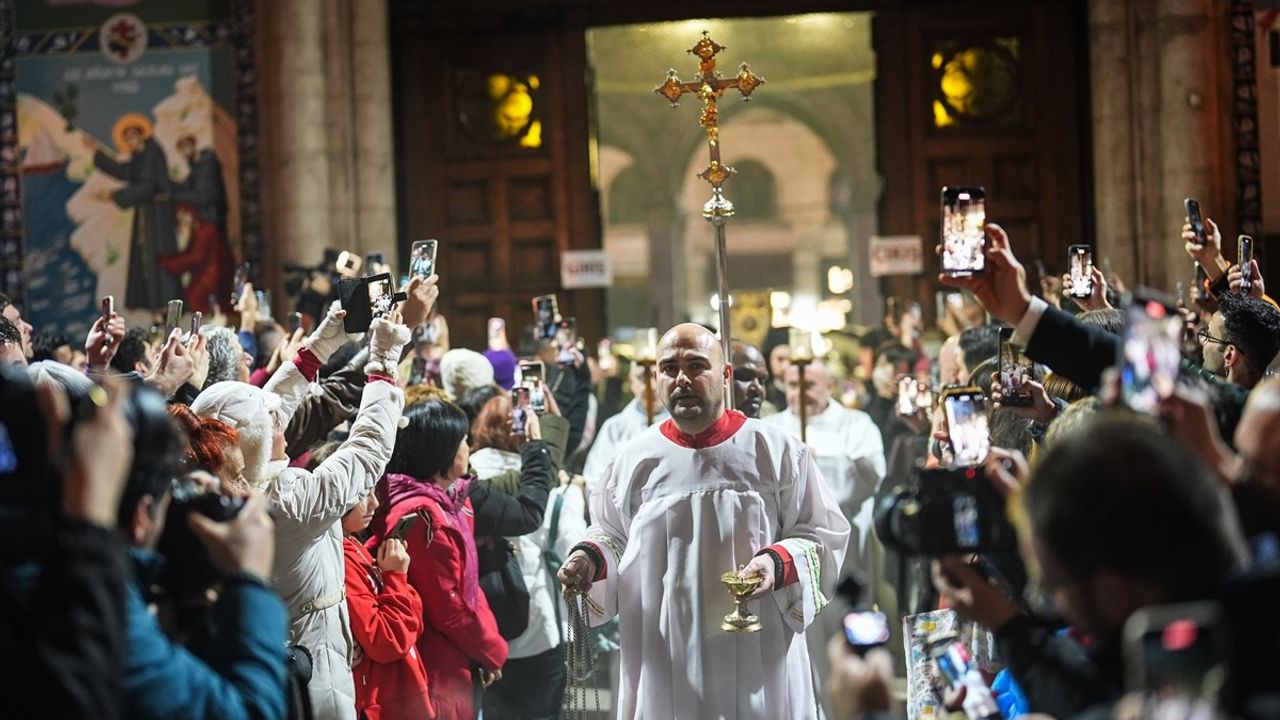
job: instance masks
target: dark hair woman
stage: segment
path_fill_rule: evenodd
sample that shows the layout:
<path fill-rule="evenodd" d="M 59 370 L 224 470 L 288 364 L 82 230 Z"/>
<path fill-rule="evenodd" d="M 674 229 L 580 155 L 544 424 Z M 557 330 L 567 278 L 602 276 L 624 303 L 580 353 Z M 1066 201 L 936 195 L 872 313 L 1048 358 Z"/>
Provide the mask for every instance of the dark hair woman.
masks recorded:
<path fill-rule="evenodd" d="M 475 717 L 475 682 L 489 685 L 499 678 L 509 651 L 486 600 L 479 588 L 473 512 L 467 495 L 473 479 L 465 475 L 468 466 L 467 417 L 456 405 L 440 400 L 432 400 L 407 408 L 386 475 L 377 487 L 381 507 L 371 526 L 370 544 L 379 544 L 393 532 L 402 518 L 416 515 L 417 519 L 403 534 L 410 555 L 409 581 L 422 597 L 426 622 L 417 647 L 427 669 L 430 698 L 440 720 L 469 720 Z"/>

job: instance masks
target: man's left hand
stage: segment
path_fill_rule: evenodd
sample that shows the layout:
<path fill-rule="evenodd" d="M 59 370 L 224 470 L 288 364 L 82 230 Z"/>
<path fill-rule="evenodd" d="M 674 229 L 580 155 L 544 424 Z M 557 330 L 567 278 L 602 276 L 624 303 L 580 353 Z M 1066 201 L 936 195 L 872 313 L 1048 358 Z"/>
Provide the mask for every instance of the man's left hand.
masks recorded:
<path fill-rule="evenodd" d="M 763 597 L 775 589 L 774 561 L 767 553 L 755 557 L 743 568 L 739 572 L 739 577 L 746 578 L 756 576 L 761 577 L 761 582 L 755 591 L 745 598 L 746 601 L 753 601 Z"/>

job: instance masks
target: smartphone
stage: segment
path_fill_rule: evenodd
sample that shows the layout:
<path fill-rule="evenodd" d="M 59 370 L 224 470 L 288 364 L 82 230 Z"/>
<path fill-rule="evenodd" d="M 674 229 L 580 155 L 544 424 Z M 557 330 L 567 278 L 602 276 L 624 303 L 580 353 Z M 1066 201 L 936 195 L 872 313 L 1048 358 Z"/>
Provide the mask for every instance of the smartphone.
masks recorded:
<path fill-rule="evenodd" d="M 923 382 L 919 382 L 916 394 L 916 405 L 918 409 L 927 413 L 933 409 L 933 395 L 932 388 L 929 383 Z"/>
<path fill-rule="evenodd" d="M 488 333 L 488 349 L 493 350 L 501 350 L 507 348 L 505 319 L 497 317 L 490 317 L 487 325 Z"/>
<path fill-rule="evenodd" d="M 365 258 L 365 266 L 368 272 L 379 272 L 385 270 L 384 252 L 379 251 L 366 253 Z"/>
<path fill-rule="evenodd" d="M 390 313 L 394 305 L 394 298 L 395 294 L 392 284 L 392 277 L 388 272 L 366 278 L 366 283 L 371 313 L 371 319 L 385 316 Z"/>
<path fill-rule="evenodd" d="M 1173 393 L 1180 368 L 1183 319 L 1170 298 L 1162 293 L 1139 287 L 1126 299 L 1127 321 L 1117 363 L 1121 369 L 1122 396 L 1131 409 L 1153 415 L 1160 400 Z"/>
<path fill-rule="evenodd" d="M 550 340 L 555 338 L 560 317 L 557 298 L 555 294 L 549 294 L 534 297 L 532 301 L 535 323 L 536 340 Z"/>
<path fill-rule="evenodd" d="M 183 311 L 183 300 L 174 299 L 168 302 L 166 312 L 165 333 L 164 337 L 167 339 L 172 332 L 180 326 L 181 318 Z"/>
<path fill-rule="evenodd" d="M 418 356 L 413 359 L 411 368 L 409 385 L 414 386 L 421 384 L 425 381 L 427 369 L 427 358 Z"/>
<path fill-rule="evenodd" d="M 255 293 L 259 308 L 260 317 L 265 318 L 271 318 L 273 314 L 272 309 L 272 294 L 271 290 L 256 290 Z"/>
<path fill-rule="evenodd" d="M 1186 291 L 1185 282 L 1181 280 L 1176 282 L 1176 287 L 1175 304 L 1180 308 L 1186 308 Z"/>
<path fill-rule="evenodd" d="M 886 615 L 877 611 L 855 611 L 846 614 L 842 622 L 846 642 L 855 653 L 861 656 L 871 649 L 885 645 L 890 640 L 890 630 Z"/>
<path fill-rule="evenodd" d="M 235 271 L 231 301 L 233 308 L 239 303 L 243 295 L 248 279 L 250 265 L 247 261 L 239 265 Z"/>
<path fill-rule="evenodd" d="M 1193 198 L 1186 198 L 1184 201 L 1185 214 L 1189 224 L 1197 239 L 1195 244 L 1204 245 L 1206 238 L 1206 230 L 1201 213 L 1201 209 L 1197 200 Z"/>
<path fill-rule="evenodd" d="M 1229 646 L 1221 608 L 1216 602 L 1195 602 L 1179 604 L 1149 606 L 1134 612 L 1125 623 L 1123 641 L 1126 691 L 1137 692 L 1176 690 L 1198 698 L 1217 698 L 1226 682 Z"/>
<path fill-rule="evenodd" d="M 956 633 L 944 633 L 930 637 L 926 642 L 929 655 L 954 692 L 965 688 L 965 696 L 962 704 L 965 715 L 970 720 L 998 719 L 1003 717 L 991 691 L 980 671 L 973 662 L 969 649 L 959 638 Z"/>
<path fill-rule="evenodd" d="M 438 241 L 434 239 L 414 241 L 411 247 L 410 262 L 410 275 L 427 278 L 436 273 L 436 264 Z"/>
<path fill-rule="evenodd" d="M 1068 262 L 1069 274 L 1072 284 L 1072 297 L 1079 298 L 1089 298 L 1093 292 L 1092 277 L 1091 273 L 1093 265 L 1092 250 L 1090 245 L 1077 244 L 1069 246 L 1068 255 Z"/>
<path fill-rule="evenodd" d="M 1199 262 L 1195 262 L 1195 299 L 1198 305 L 1203 305 L 1214 299 L 1211 290 L 1211 284 L 1204 268 Z"/>
<path fill-rule="evenodd" d="M 557 362 L 561 364 L 573 364 L 575 360 L 573 351 L 577 344 L 576 319 L 572 317 L 568 317 L 559 321 L 556 326 L 555 341 L 559 351 Z"/>
<path fill-rule="evenodd" d="M 909 376 L 905 376 L 900 379 L 898 384 L 897 413 L 901 416 L 915 416 L 917 409 L 917 405 L 918 383 L 914 377 Z"/>
<path fill-rule="evenodd" d="M 1021 361 L 1021 355 L 1011 341 L 1015 329 L 1003 326 L 999 331 L 999 353 L 998 376 L 1001 393 L 1001 404 L 1012 407 L 1026 407 L 1032 404 L 1031 396 L 1020 391 L 1021 381 L 1030 375 L 1031 368 L 1026 363 Z"/>
<path fill-rule="evenodd" d="M 942 396 L 950 441 L 955 462 L 959 466 L 974 466 L 980 464 L 986 457 L 990 444 L 988 420 L 985 397 L 980 388 L 973 386 L 947 388 Z"/>
<path fill-rule="evenodd" d="M 203 319 L 203 313 L 200 311 L 194 311 L 192 314 L 189 329 L 189 333 L 187 342 L 188 346 L 195 341 L 195 339 L 199 334 Z"/>
<path fill-rule="evenodd" d="M 411 513 L 400 518 L 388 536 L 390 538 L 394 538 L 403 541 L 419 517 L 417 513 Z"/>
<path fill-rule="evenodd" d="M 985 268 L 985 190 L 981 187 L 944 187 L 941 192 L 942 262 L 942 272 L 953 277 L 967 277 L 981 275 Z"/>
<path fill-rule="evenodd" d="M 107 326 L 115 312 L 114 295 L 103 296 L 101 303 L 102 328 L 105 334 Z"/>
<path fill-rule="evenodd" d="M 528 387 L 517 386 L 512 389 L 511 398 L 511 423 L 512 433 L 516 435 L 522 435 L 526 434 L 528 413 L 531 409 L 531 392 Z"/>
<path fill-rule="evenodd" d="M 1242 294 L 1247 295 L 1251 292 L 1252 286 L 1252 275 L 1251 262 L 1253 258 L 1253 238 L 1248 235 L 1241 234 L 1238 238 L 1238 263 L 1241 273 L 1241 281 L 1239 291 Z"/>
<path fill-rule="evenodd" d="M 335 263 L 335 270 L 340 276 L 349 278 L 354 277 L 358 274 L 361 266 L 361 258 L 357 255 L 346 250 L 344 250 L 339 253 Z"/>
<path fill-rule="evenodd" d="M 597 345 L 597 364 L 601 371 L 610 372 L 617 367 L 617 360 L 613 353 L 612 346 L 612 339 L 607 337 L 601 339 Z"/>
<path fill-rule="evenodd" d="M 540 361 L 528 359 L 519 360 L 520 381 L 519 386 L 528 389 L 530 396 L 529 408 L 540 414 L 546 411 L 545 390 L 545 365 Z"/>
<path fill-rule="evenodd" d="M 299 330 L 302 326 L 303 317 L 301 312 L 294 312 L 289 315 L 289 332 L 291 336 Z"/>

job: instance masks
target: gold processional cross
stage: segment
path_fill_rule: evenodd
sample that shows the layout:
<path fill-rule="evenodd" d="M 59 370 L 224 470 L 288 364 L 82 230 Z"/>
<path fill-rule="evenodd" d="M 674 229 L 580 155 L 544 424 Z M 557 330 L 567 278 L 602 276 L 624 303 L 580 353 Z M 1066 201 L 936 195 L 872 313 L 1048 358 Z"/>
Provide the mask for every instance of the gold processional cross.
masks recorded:
<path fill-rule="evenodd" d="M 675 69 L 669 70 L 665 81 L 653 90 L 668 100 L 673 108 L 678 106 L 679 99 L 686 93 L 693 93 L 702 100 L 703 105 L 699 124 L 706 131 L 710 162 L 698 175 L 712 186 L 712 198 L 703 206 L 703 216 L 714 226 L 716 239 L 719 326 L 722 347 L 726 362 L 731 358 L 727 266 L 724 225 L 734 213 L 734 206 L 723 194 L 721 185 L 736 171 L 721 162 L 720 152 L 717 101 L 726 90 L 737 89 L 745 101 L 749 101 L 754 90 L 766 82 L 764 78 L 753 73 L 746 62 L 741 63 L 737 77 L 725 80 L 716 70 L 715 56 L 727 48 L 710 39 L 708 32 L 703 31 L 701 40 L 687 51 L 699 58 L 698 78 L 689 82 L 681 82 Z M 727 407 L 732 407 L 732 393 L 729 391 Z"/>

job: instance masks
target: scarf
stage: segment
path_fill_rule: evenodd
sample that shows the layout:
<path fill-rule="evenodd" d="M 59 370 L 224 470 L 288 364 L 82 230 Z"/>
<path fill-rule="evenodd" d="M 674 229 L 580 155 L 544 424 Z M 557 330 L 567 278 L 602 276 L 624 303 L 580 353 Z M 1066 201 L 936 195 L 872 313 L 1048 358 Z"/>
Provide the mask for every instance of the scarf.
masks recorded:
<path fill-rule="evenodd" d="M 474 607 L 478 590 L 478 560 L 476 542 L 472 523 L 464 521 L 464 512 L 471 487 L 475 480 L 474 475 L 467 475 L 458 479 L 447 492 L 435 482 L 397 473 L 387 473 L 386 479 L 390 495 L 394 496 L 392 502 L 397 504 L 410 497 L 428 498 L 438 504 L 444 513 L 452 519 L 462 538 L 464 559 L 462 583 L 463 596 L 468 605 Z"/>

